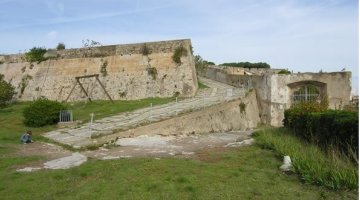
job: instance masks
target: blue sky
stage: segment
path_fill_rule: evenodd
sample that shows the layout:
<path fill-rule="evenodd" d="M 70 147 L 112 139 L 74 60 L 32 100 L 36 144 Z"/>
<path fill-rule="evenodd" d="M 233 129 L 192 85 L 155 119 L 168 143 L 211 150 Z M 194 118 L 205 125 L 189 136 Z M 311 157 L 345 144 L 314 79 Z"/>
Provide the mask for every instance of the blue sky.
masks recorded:
<path fill-rule="evenodd" d="M 225 62 L 241 61 L 258 62 L 267 62 L 274 68 L 287 68 L 296 72 L 340 71 L 344 68 L 353 72 L 353 82 L 354 92 L 358 94 L 359 54 L 359 43 L 358 0 L 352 0 L 214 0 L 208 1 L 200 0 L 86 0 L 0 0 L 0 54 L 20 53 L 35 46 L 54 48 L 58 42 L 64 42 L 67 48 L 78 48 L 82 46 L 82 40 L 89 39 L 97 41 L 104 45 L 188 38 L 192 40 L 195 53 L 218 64 Z"/>

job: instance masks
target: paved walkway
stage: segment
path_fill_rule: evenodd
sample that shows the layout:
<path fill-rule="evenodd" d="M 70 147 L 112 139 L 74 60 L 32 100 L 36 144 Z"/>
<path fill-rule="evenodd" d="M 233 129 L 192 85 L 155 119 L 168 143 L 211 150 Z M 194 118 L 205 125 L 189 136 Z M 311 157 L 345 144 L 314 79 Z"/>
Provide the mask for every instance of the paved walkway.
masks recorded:
<path fill-rule="evenodd" d="M 200 109 L 227 101 L 243 97 L 245 96 L 245 89 L 238 88 L 211 80 L 210 79 L 200 78 L 201 82 L 210 87 L 208 88 L 199 90 L 195 97 L 157 106 L 151 106 L 131 112 L 124 113 L 98 120 L 92 123 L 87 123 L 78 128 L 73 129 L 69 128 L 61 129 L 45 133 L 44 136 L 57 142 L 69 145 L 75 148 L 80 148 L 92 144 L 92 138 L 100 137 L 104 135 L 112 134 L 121 130 L 125 130 L 144 124 L 155 122 L 173 117 L 181 113 L 191 112 L 191 111 Z"/>
<path fill-rule="evenodd" d="M 110 159 L 122 159 L 136 157 L 143 157 L 159 159 L 166 157 L 189 158 L 198 159 L 201 155 L 203 151 L 214 148 L 218 151 L 226 148 L 247 146 L 252 144 L 254 140 L 250 136 L 253 131 L 231 131 L 232 132 L 202 134 L 198 135 L 186 135 L 168 136 L 152 135 L 154 136 L 143 135 L 132 138 L 126 138 L 118 139 L 115 145 L 109 148 L 101 147 L 97 150 L 87 151 L 80 153 L 72 153 L 57 145 L 38 142 L 32 143 L 27 145 L 23 145 L 19 152 L 22 156 L 26 151 L 25 155 L 32 156 L 39 156 L 46 159 L 39 162 L 34 163 L 20 167 L 15 171 L 22 172 L 31 172 L 46 169 L 66 169 L 81 165 L 81 164 L 86 162 L 88 158 L 93 159 L 109 160 Z"/>

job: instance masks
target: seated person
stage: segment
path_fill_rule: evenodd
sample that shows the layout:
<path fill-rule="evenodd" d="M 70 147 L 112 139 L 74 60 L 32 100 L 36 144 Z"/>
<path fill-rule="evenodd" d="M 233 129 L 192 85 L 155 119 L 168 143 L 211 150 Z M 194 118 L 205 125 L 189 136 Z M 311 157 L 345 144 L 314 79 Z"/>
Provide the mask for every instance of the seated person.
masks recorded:
<path fill-rule="evenodd" d="M 20 139 L 22 144 L 32 143 L 33 142 L 32 139 L 32 131 L 28 130 L 30 131 L 28 131 L 22 135 Z"/>

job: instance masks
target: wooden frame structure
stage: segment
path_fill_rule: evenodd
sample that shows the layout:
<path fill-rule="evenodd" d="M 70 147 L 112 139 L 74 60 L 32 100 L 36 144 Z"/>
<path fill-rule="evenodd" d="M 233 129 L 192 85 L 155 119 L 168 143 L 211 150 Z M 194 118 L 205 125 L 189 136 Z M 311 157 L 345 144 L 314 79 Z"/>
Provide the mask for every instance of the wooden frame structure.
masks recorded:
<path fill-rule="evenodd" d="M 102 89 L 103 89 L 105 93 L 112 103 L 113 103 L 113 101 L 111 97 L 106 90 L 104 86 L 101 82 L 98 77 L 99 77 L 99 74 L 94 74 L 92 75 L 88 75 L 75 77 L 76 81 L 68 96 L 65 101 L 66 102 L 67 102 L 72 93 L 75 88 L 77 84 L 79 84 L 81 89 L 85 94 L 89 101 L 91 102 L 91 98 L 90 97 L 83 86 L 81 82 L 79 81 L 80 79 L 89 78 L 95 77 L 97 81 L 100 85 Z"/>

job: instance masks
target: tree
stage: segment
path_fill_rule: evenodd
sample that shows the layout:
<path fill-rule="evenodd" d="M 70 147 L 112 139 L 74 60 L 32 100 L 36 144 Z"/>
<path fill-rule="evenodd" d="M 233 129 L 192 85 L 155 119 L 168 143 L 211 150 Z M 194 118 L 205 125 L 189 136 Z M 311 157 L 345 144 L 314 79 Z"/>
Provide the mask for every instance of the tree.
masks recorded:
<path fill-rule="evenodd" d="M 93 40 L 85 39 L 87 40 L 82 40 L 83 46 L 84 48 L 88 48 L 92 47 L 101 46 L 101 43 Z"/>
<path fill-rule="evenodd" d="M 215 65 L 215 63 L 213 62 L 202 59 L 203 58 L 199 55 L 195 55 L 197 56 L 194 56 L 195 67 L 196 69 L 201 71 L 202 70 L 209 66 L 210 65 Z"/>
<path fill-rule="evenodd" d="M 48 51 L 44 48 L 40 47 L 33 47 L 29 52 L 25 53 L 25 57 L 28 62 L 37 62 L 39 63 L 47 59 L 44 56 L 44 54 Z"/>
<path fill-rule="evenodd" d="M 9 83 L 8 83 L 4 80 L 3 79 L 4 76 L 1 73 L 0 75 L 0 107 L 4 107 L 13 97 L 15 93 L 15 88 Z"/>
<path fill-rule="evenodd" d="M 64 50 L 65 48 L 65 44 L 60 42 L 60 44 L 59 42 L 56 48 L 58 50 Z"/>

